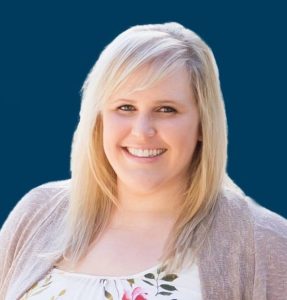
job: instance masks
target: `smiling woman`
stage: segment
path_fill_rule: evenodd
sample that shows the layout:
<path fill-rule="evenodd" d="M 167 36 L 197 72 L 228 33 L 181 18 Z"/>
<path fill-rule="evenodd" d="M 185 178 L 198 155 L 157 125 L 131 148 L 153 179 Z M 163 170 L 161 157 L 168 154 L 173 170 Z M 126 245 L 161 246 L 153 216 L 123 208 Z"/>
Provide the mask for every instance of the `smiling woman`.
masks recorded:
<path fill-rule="evenodd" d="M 0 233 L 0 299 L 47 299 L 59 297 L 63 299 L 203 299 L 207 300 L 238 299 L 285 299 L 287 292 L 287 221 L 282 217 L 260 206 L 250 198 L 226 174 L 227 152 L 227 125 L 217 66 L 211 49 L 197 34 L 177 23 L 133 26 L 119 35 L 105 48 L 84 83 L 80 119 L 73 140 L 71 158 L 72 179 L 59 182 L 51 182 L 35 188 L 21 199 L 6 221 Z"/>
<path fill-rule="evenodd" d="M 147 203 L 149 201 L 154 204 L 154 196 L 160 195 L 162 208 L 166 206 L 166 198 L 169 194 L 169 207 L 174 206 L 173 201 L 178 202 L 176 195 L 179 187 L 187 183 L 188 178 L 187 173 L 192 160 L 193 154 L 199 139 L 199 115 L 196 102 L 193 96 L 188 73 L 185 68 L 181 67 L 165 78 L 148 88 L 141 91 L 131 92 L 137 88 L 133 86 L 149 72 L 144 69 L 134 73 L 131 82 L 128 78 L 124 86 L 113 95 L 111 100 L 102 110 L 103 126 L 103 140 L 104 150 L 110 164 L 117 175 L 117 189 L 124 191 L 124 199 L 118 199 L 121 203 L 129 201 L 136 203 L 142 200 Z M 113 98 L 127 99 L 128 95 L 134 101 L 126 100 L 114 101 Z M 163 100 L 159 107 L 158 99 L 172 99 L 168 103 Z M 189 139 L 186 138 L 186 132 L 189 132 Z M 122 110 L 123 106 L 130 110 Z M 150 196 L 145 195 L 148 190 Z M 174 106 L 163 106 L 168 104 Z"/>

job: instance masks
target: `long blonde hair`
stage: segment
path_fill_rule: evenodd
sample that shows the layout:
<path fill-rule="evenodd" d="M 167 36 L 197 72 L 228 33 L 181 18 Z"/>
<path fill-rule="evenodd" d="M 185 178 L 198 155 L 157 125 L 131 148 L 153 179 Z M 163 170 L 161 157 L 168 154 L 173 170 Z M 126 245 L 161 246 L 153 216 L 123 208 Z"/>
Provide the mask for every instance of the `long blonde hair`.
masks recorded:
<path fill-rule="evenodd" d="M 185 193 L 185 200 L 179 217 L 172 232 L 162 260 L 174 267 L 180 267 L 188 257 L 188 261 L 195 258 L 206 236 L 214 214 L 214 208 L 226 176 L 227 150 L 227 130 L 225 109 L 220 86 L 218 69 L 212 52 L 208 45 L 194 32 L 175 22 L 133 26 L 119 35 L 103 50 L 83 85 L 80 115 L 80 120 L 73 138 L 71 157 L 71 191 L 70 200 L 67 216 L 67 231 L 65 231 L 65 256 L 75 262 L 85 254 L 91 242 L 100 236 L 107 225 L 112 209 L 117 203 L 116 175 L 108 161 L 103 150 L 101 108 L 110 95 L 116 91 L 136 70 L 148 64 L 151 66 L 151 71 L 138 88 L 144 88 L 156 82 L 180 66 L 184 66 L 190 75 L 190 81 L 199 110 L 202 141 L 197 145 L 190 168 L 189 184 Z M 204 219 L 208 221 L 196 239 L 194 233 Z"/>

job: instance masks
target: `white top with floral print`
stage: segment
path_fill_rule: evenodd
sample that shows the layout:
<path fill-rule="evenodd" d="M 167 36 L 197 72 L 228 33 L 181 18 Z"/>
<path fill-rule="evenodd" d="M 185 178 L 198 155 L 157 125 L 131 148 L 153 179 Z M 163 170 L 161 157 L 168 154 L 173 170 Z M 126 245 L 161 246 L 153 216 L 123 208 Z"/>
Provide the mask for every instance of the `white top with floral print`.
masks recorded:
<path fill-rule="evenodd" d="M 32 287 L 20 300 L 32 299 L 37 300 L 68 300 L 80 299 L 91 300 L 130 300 L 161 299 L 172 300 L 176 299 L 185 300 L 201 300 L 202 298 L 197 264 L 194 264 L 191 268 L 184 270 L 177 274 L 167 274 L 164 269 L 158 265 L 145 271 L 134 275 L 122 277 L 104 276 L 99 276 L 77 273 L 73 273 L 61 270 L 54 267 L 46 276 Z"/>

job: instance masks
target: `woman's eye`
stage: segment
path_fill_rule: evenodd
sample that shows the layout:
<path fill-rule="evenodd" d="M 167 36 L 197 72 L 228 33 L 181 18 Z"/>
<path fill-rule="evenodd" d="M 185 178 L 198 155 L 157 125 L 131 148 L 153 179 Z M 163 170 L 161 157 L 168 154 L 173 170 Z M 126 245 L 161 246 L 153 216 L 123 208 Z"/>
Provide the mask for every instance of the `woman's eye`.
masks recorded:
<path fill-rule="evenodd" d="M 123 111 L 129 111 L 133 109 L 133 106 L 131 105 L 123 105 L 117 108 Z"/>
<path fill-rule="evenodd" d="M 176 112 L 176 110 L 174 108 L 170 107 L 166 107 L 168 106 L 164 107 L 161 107 L 159 110 L 163 111 L 161 112 L 169 113 Z"/>
<path fill-rule="evenodd" d="M 155 111 L 166 113 L 173 113 L 177 111 L 174 108 L 166 106 L 164 106 L 159 108 Z M 132 105 L 127 104 L 123 105 L 122 105 L 117 108 L 121 111 L 126 111 L 126 112 L 130 111 L 134 111 L 135 109 L 136 108 Z"/>

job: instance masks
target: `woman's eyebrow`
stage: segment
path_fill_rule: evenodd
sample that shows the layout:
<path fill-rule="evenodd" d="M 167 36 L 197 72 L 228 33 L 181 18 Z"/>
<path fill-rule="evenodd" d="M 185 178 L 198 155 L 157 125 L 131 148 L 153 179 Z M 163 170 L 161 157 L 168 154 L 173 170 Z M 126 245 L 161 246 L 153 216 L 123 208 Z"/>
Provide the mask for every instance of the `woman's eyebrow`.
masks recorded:
<path fill-rule="evenodd" d="M 183 104 L 182 101 L 169 99 L 159 99 L 155 100 L 151 100 L 152 103 L 162 104 L 163 103 L 168 104 L 181 105 Z M 124 98 L 118 98 L 120 99 L 116 99 L 111 102 L 115 102 L 113 103 L 121 102 L 128 102 L 133 103 L 138 102 L 137 100 Z"/>

